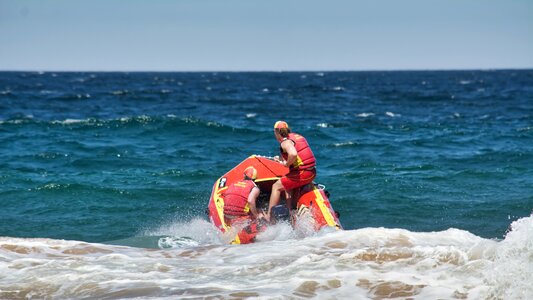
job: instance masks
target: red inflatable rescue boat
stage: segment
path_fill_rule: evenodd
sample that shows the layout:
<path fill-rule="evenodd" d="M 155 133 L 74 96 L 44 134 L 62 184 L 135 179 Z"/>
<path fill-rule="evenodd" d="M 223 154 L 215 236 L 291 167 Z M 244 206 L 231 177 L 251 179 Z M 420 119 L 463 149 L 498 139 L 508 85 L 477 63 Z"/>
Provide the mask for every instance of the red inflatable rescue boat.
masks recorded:
<path fill-rule="evenodd" d="M 255 182 L 262 192 L 257 200 L 257 205 L 258 209 L 266 210 L 268 206 L 272 185 L 281 177 L 289 172 L 288 168 L 270 158 L 256 155 L 252 155 L 243 161 L 216 181 L 213 187 L 207 211 L 210 220 L 221 232 L 229 234 L 231 239 L 231 244 L 244 244 L 254 242 L 257 235 L 270 225 L 263 220 L 254 220 L 247 218 L 245 224 L 240 228 L 234 228 L 233 230 L 224 217 L 224 192 L 230 185 L 243 179 L 243 172 L 247 167 L 252 166 L 257 170 L 257 178 Z M 318 231 L 325 227 L 330 227 L 336 229 L 342 229 L 339 221 L 338 214 L 334 211 L 328 198 L 328 194 L 324 187 L 315 183 L 311 183 L 300 188 L 293 192 L 293 198 L 296 205 L 291 211 L 290 216 L 290 221 L 293 226 L 296 226 L 296 215 L 300 216 L 304 215 L 311 220 L 313 230 Z M 284 197 L 282 192 L 282 198 L 280 203 L 284 205 Z"/>

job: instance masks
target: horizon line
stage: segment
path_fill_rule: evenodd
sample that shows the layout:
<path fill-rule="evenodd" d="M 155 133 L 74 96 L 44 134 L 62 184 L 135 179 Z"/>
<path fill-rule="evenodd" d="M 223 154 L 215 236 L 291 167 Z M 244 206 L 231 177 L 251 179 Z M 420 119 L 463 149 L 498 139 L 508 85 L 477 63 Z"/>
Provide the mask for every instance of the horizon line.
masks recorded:
<path fill-rule="evenodd" d="M 489 68 L 423 68 L 401 69 L 362 69 L 358 70 L 354 69 L 325 69 L 293 70 L 276 70 L 272 69 L 258 70 L 188 70 L 100 70 L 82 69 L 78 70 L 52 69 L 0 69 L 0 72 L 16 72 L 43 73 L 47 72 L 70 73 L 86 73 L 90 72 L 101 73 L 315 73 L 354 72 L 415 72 L 448 71 L 510 71 L 515 70 L 520 71 L 529 70 L 533 70 L 533 67 L 508 67 L 502 68 L 498 67 L 492 68 L 488 67 Z"/>

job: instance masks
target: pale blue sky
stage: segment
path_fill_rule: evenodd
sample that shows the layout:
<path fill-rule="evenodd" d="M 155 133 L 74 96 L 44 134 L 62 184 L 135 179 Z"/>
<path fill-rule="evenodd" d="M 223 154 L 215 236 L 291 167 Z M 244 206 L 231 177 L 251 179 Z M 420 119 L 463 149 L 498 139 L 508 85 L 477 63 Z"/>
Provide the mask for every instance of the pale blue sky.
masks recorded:
<path fill-rule="evenodd" d="M 0 70 L 56 70 L 127 71 L 144 70 L 155 71 L 324 70 L 382 70 L 533 68 L 533 0 L 362 0 L 332 0 L 326 1 L 304 0 L 145 0 L 0 0 Z"/>

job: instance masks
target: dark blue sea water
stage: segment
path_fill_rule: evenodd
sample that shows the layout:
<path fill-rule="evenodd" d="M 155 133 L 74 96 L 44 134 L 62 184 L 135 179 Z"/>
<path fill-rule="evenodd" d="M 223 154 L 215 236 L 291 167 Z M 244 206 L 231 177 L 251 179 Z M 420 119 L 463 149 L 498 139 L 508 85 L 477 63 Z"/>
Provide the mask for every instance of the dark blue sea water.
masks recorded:
<path fill-rule="evenodd" d="M 276 120 L 286 120 L 295 132 L 303 134 L 309 141 L 318 161 L 318 181 L 328 188 L 334 208 L 339 211 L 344 229 L 374 227 L 399 228 L 423 232 L 458 228 L 486 238 L 502 238 L 511 221 L 530 215 L 533 207 L 533 70 L 503 70 L 498 71 L 266 73 L 60 73 L 0 72 L 0 236 L 70 239 L 92 242 L 104 242 L 143 237 L 163 226 L 186 223 L 197 218 L 205 218 L 205 210 L 213 183 L 218 177 L 251 154 L 276 155 L 278 147 L 271 128 Z"/>

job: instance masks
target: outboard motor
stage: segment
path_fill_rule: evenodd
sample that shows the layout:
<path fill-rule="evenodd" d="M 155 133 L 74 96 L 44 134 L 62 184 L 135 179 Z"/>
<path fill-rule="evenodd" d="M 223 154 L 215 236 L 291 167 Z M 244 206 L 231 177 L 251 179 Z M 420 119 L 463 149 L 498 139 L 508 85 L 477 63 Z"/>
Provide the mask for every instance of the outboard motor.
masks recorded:
<path fill-rule="evenodd" d="M 271 208 L 272 223 L 276 223 L 280 221 L 289 221 L 290 219 L 290 213 L 288 209 L 285 205 L 277 205 Z"/>

